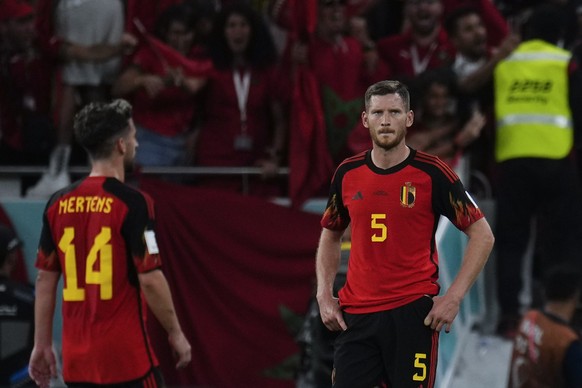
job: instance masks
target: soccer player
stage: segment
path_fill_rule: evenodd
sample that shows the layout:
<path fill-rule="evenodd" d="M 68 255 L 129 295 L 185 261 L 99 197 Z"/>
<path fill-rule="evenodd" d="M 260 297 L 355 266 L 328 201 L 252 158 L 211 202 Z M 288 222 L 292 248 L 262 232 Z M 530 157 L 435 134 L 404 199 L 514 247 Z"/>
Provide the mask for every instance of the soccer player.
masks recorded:
<path fill-rule="evenodd" d="M 333 178 L 327 207 L 321 221 L 323 227 L 316 260 L 317 296 L 322 320 L 328 329 L 341 332 L 336 340 L 334 358 L 335 388 L 373 387 L 382 381 L 392 388 L 415 387 L 433 388 L 436 373 L 438 336 L 443 327 L 448 333 L 458 312 L 461 301 L 482 269 L 492 249 L 494 238 L 490 228 L 482 213 L 465 190 L 458 176 L 437 157 L 412 149 L 405 144 L 406 131 L 413 123 L 414 113 L 410 110 L 409 91 L 399 81 L 381 81 L 369 87 L 365 95 L 365 109 L 361 118 L 373 141 L 372 149 L 349 158 L 339 165 Z M 460 270 L 447 292 L 439 297 L 438 268 L 435 233 L 442 214 L 469 237 Z M 346 283 L 339 293 L 339 300 L 333 297 L 332 288 L 340 260 L 340 240 L 347 225 L 351 225 L 351 249 Z"/>
<path fill-rule="evenodd" d="M 155 387 L 164 385 L 146 330 L 146 303 L 167 332 L 169 342 L 177 357 L 177 368 L 184 367 L 191 360 L 191 347 L 180 326 L 167 282 L 160 268 L 161 264 L 154 228 L 154 205 L 150 197 L 124 183 L 125 172 L 132 166 L 138 144 L 135 137 L 136 130 L 131 117 L 131 105 L 122 99 L 108 103 L 91 103 L 75 116 L 74 127 L 77 139 L 89 155 L 92 167 L 89 176 L 55 193 L 50 199 L 45 209 L 36 265 L 39 270 L 36 282 L 35 323 L 35 344 L 31 355 L 29 373 L 40 387 L 48 387 L 50 378 L 56 375 L 55 356 L 52 349 L 52 323 L 56 300 L 56 289 L 61 273 L 65 279 L 62 298 L 63 334 L 62 339 L 63 379 L 70 388 L 76 386 L 121 384 L 128 387 Z"/>

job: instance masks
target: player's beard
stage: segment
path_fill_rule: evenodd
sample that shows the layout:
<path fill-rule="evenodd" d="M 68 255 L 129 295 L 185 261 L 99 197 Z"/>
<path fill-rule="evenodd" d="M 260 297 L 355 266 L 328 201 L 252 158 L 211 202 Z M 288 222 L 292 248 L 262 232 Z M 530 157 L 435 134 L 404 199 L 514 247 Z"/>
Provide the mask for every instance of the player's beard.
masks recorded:
<path fill-rule="evenodd" d="M 370 130 L 371 137 L 374 144 L 379 147 L 387 151 L 392 149 L 404 141 L 407 132 L 406 128 L 399 132 L 397 130 L 393 136 L 388 138 L 381 136 L 382 132 L 386 132 L 385 130 L 378 133 L 378 131 Z"/>

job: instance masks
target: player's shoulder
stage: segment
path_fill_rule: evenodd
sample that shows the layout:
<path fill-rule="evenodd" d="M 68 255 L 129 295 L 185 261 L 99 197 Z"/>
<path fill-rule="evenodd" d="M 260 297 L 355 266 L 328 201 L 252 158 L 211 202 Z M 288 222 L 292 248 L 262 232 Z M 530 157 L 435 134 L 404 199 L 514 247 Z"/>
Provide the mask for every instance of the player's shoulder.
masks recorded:
<path fill-rule="evenodd" d="M 53 204 L 63 197 L 75 191 L 82 183 L 86 178 L 81 178 L 83 179 L 78 180 L 59 190 L 58 190 L 52 194 L 47 202 L 46 207 L 47 209 L 51 207 Z"/>
<path fill-rule="evenodd" d="M 450 166 L 438 157 L 434 155 L 429 154 L 425 152 L 416 150 L 414 154 L 410 163 L 411 165 L 420 169 L 432 175 L 436 174 L 443 175 L 451 182 L 458 180 L 458 176 Z"/>
<path fill-rule="evenodd" d="M 338 177 L 342 177 L 349 171 L 359 167 L 366 164 L 366 156 L 369 151 L 364 151 L 353 156 L 347 158 L 342 161 L 338 166 L 334 174 L 334 179 L 337 179 Z"/>
<path fill-rule="evenodd" d="M 150 195 L 136 187 L 125 183 L 113 178 L 106 179 L 103 185 L 103 189 L 113 195 L 119 198 L 128 205 L 140 206 L 139 205 L 153 206 L 153 200 Z"/>
<path fill-rule="evenodd" d="M 370 150 L 366 150 L 345 159 L 339 164 L 338 169 L 342 168 L 344 169 L 348 169 L 356 167 L 365 164 L 367 155 L 369 151 Z"/>

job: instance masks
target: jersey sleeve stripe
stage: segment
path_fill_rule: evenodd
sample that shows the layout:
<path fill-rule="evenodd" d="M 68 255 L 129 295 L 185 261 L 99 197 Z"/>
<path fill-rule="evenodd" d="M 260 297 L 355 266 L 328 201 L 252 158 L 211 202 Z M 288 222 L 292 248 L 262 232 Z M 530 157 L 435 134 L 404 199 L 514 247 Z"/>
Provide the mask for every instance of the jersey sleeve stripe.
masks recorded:
<path fill-rule="evenodd" d="M 336 178 L 335 177 L 338 171 L 344 166 L 350 163 L 365 160 L 366 154 L 367 151 L 364 151 L 351 157 L 347 158 L 340 163 L 334 172 L 332 180 Z"/>
<path fill-rule="evenodd" d="M 421 152 L 417 152 L 416 157 L 419 161 L 433 165 L 440 169 L 449 179 L 451 183 L 458 179 L 457 175 L 446 163 L 434 156 Z"/>
<path fill-rule="evenodd" d="M 360 153 L 345 159 L 345 160 L 340 163 L 340 166 L 344 164 L 365 159 L 366 153 L 366 151 Z"/>

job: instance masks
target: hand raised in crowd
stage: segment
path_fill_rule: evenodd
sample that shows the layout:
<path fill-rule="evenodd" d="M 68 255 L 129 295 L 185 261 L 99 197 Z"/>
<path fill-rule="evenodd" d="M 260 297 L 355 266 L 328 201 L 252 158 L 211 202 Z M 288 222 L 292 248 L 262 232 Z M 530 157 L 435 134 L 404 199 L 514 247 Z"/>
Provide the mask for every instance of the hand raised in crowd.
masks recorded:
<path fill-rule="evenodd" d="M 167 71 L 165 80 L 168 86 L 169 85 L 173 85 L 171 86 L 181 87 L 183 84 L 185 80 L 185 76 L 183 71 L 181 67 L 177 67 L 173 68 L 168 68 Z"/>
<path fill-rule="evenodd" d="M 291 52 L 291 58 L 293 63 L 298 64 L 306 64 L 308 63 L 309 51 L 308 47 L 305 43 L 297 42 L 293 45 Z"/>
<path fill-rule="evenodd" d="M 521 36 L 514 33 L 510 33 L 501 43 L 497 48 L 493 49 L 493 57 L 497 62 L 502 60 L 509 56 L 521 42 Z"/>
<path fill-rule="evenodd" d="M 151 74 L 147 74 L 141 76 L 137 79 L 139 84 L 143 87 L 150 98 L 154 98 L 157 95 L 166 87 L 166 83 L 165 79 L 157 75 Z"/>
<path fill-rule="evenodd" d="M 478 110 L 474 110 L 471 117 L 459 132 L 456 136 L 454 142 L 457 146 L 462 147 L 466 147 L 480 136 L 482 130 L 486 123 L 486 119 L 484 115 Z"/>
<path fill-rule="evenodd" d="M 121 44 L 123 54 L 127 55 L 131 53 L 135 48 L 138 45 L 139 41 L 134 35 L 130 33 L 124 32 L 122 36 L 120 44 Z"/>

